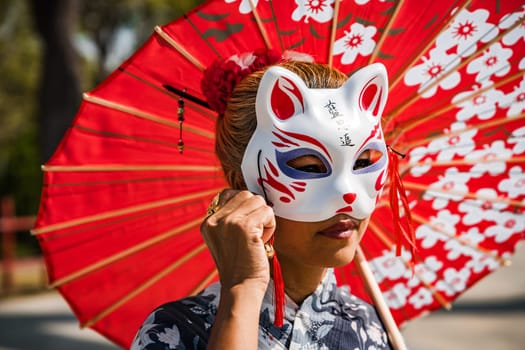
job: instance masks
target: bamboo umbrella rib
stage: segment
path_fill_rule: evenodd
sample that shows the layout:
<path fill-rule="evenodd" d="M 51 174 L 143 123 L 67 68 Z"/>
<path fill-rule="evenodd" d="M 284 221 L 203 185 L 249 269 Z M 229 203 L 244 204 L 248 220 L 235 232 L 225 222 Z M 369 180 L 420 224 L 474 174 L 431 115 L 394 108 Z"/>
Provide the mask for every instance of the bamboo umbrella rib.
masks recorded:
<path fill-rule="evenodd" d="M 392 241 L 384 231 L 372 220 L 370 220 L 368 225 L 369 229 L 373 232 L 388 249 L 392 249 L 394 245 Z"/>
<path fill-rule="evenodd" d="M 85 101 L 115 110 L 129 114 L 140 118 L 158 123 L 164 125 L 179 129 L 180 127 L 180 122 L 173 121 L 150 114 L 129 106 L 124 105 L 111 101 L 94 96 L 84 92 L 83 97 Z M 188 132 L 211 139 L 214 139 L 214 133 L 191 125 L 185 124 L 184 129 L 185 132 Z"/>
<path fill-rule="evenodd" d="M 152 216 L 149 215 L 161 215 L 164 213 L 172 212 L 183 207 L 189 208 L 202 207 L 202 199 L 195 199 L 195 200 L 179 203 L 169 206 L 155 208 L 147 212 L 140 212 L 130 216 L 118 217 L 110 220 L 93 223 L 88 226 L 82 226 L 71 229 L 47 236 L 44 239 L 49 242 L 54 241 L 58 241 L 67 237 L 71 237 L 85 233 L 95 232 L 95 235 L 90 236 L 88 242 L 100 238 L 104 235 L 103 231 L 109 227 L 113 227 L 130 222 L 139 222 L 145 218 Z M 57 250 L 56 252 L 64 251 L 67 247 Z"/>
<path fill-rule="evenodd" d="M 77 182 L 70 182 L 54 183 L 46 184 L 46 187 L 64 187 L 87 186 L 114 185 L 122 184 L 135 183 L 143 183 L 163 181 L 164 182 L 179 182 L 190 181 L 211 180 L 223 178 L 220 176 L 213 175 L 197 176 L 187 176 L 154 177 L 140 178 L 126 179 L 120 178 L 117 180 L 95 181 Z"/>
<path fill-rule="evenodd" d="M 174 149 L 178 151 L 179 147 L 178 143 L 172 142 L 162 141 L 162 140 L 129 135 L 119 133 L 100 130 L 96 130 L 91 128 L 86 127 L 76 124 L 78 125 L 73 125 L 73 128 L 80 130 L 84 132 L 98 135 L 106 137 L 110 137 L 114 138 L 130 140 L 164 146 Z M 215 155 L 213 149 L 199 148 L 191 145 L 187 145 L 184 149 L 185 151 L 190 150 L 205 153 L 211 154 Z"/>
<path fill-rule="evenodd" d="M 470 192 L 464 192 L 456 190 L 447 190 L 442 188 L 430 186 L 419 184 L 413 182 L 405 181 L 404 184 L 405 188 L 413 190 L 417 190 L 423 192 L 435 192 L 450 195 L 461 196 L 467 199 L 471 199 L 499 203 L 504 203 L 512 206 L 524 208 L 525 207 L 525 203 L 521 202 L 517 200 L 513 200 L 509 198 L 501 197 L 496 198 L 487 196 L 480 195 L 476 193 Z"/>
<path fill-rule="evenodd" d="M 122 297 L 117 301 L 81 325 L 81 328 L 90 327 L 103 318 L 107 316 L 120 307 L 127 303 L 138 295 L 146 290 L 163 278 L 198 254 L 206 249 L 206 244 L 201 244 L 193 250 L 165 268 L 153 276 L 142 284 L 126 295 Z"/>
<path fill-rule="evenodd" d="M 212 281 L 217 277 L 218 273 L 217 269 L 214 269 L 211 273 L 196 286 L 189 294 L 191 296 L 195 295 L 201 291 L 204 288 Z"/>
<path fill-rule="evenodd" d="M 512 158 L 504 157 L 494 157 L 485 159 L 481 158 L 473 159 L 467 159 L 444 161 L 427 161 L 411 163 L 407 166 L 405 170 L 415 167 L 432 165 L 433 167 L 440 166 L 447 166 L 467 165 L 471 165 L 483 163 L 490 163 L 503 162 L 512 164 L 517 163 L 521 163 L 525 162 L 525 157 L 510 157 Z"/>
<path fill-rule="evenodd" d="M 147 80 L 133 73 L 126 69 L 120 68 L 121 72 L 131 77 L 152 88 L 162 93 L 174 98 L 178 99 L 180 96 L 164 88 L 162 88 Z M 199 107 L 201 106 L 190 99 L 184 99 L 186 107 L 195 111 L 199 114 L 205 116 L 215 122 L 216 120 L 216 114 L 205 108 Z"/>
<path fill-rule="evenodd" d="M 78 270 L 52 282 L 49 286 L 51 288 L 56 288 L 74 281 L 84 276 L 111 264 L 117 261 L 142 251 L 156 244 L 160 243 L 188 230 L 199 227 L 203 220 L 203 218 L 199 217 L 176 228 L 162 233 L 127 249 L 121 251 Z"/>
<path fill-rule="evenodd" d="M 253 1 L 254 0 L 249 0 L 250 8 L 251 6 L 252 13 L 256 22 L 258 29 L 260 33 L 263 38 L 263 40 L 267 49 L 272 49 L 272 46 L 267 33 L 264 27 L 259 15 L 256 7 Z"/>
<path fill-rule="evenodd" d="M 475 52 L 452 69 L 448 70 L 437 78 L 431 83 L 426 86 L 421 90 L 409 97 L 405 102 L 401 104 L 384 117 L 387 123 L 395 116 L 399 114 L 415 102 L 427 91 L 433 88 L 447 78 L 454 72 L 459 70 L 476 58 L 478 54 L 484 51 L 493 44 L 501 39 L 502 37 L 516 28 L 524 22 L 525 18 L 522 17 L 511 26 L 501 32 L 493 39 L 483 45 Z"/>
<path fill-rule="evenodd" d="M 329 43 L 328 56 L 328 64 L 331 68 L 333 65 L 333 46 L 334 46 L 337 27 L 337 23 L 339 15 L 340 5 L 340 0 L 336 0 L 334 6 L 334 12 L 331 25 L 330 39 Z"/>
<path fill-rule="evenodd" d="M 472 244 L 471 242 L 464 239 L 451 232 L 447 231 L 440 227 L 432 223 L 428 220 L 422 217 L 416 213 L 411 213 L 413 220 L 421 224 L 429 227 L 433 230 L 439 232 L 448 237 L 457 241 L 463 245 L 469 247 L 474 250 L 483 254 L 499 262 L 500 265 L 505 266 L 510 265 L 510 261 L 476 244 Z"/>
<path fill-rule="evenodd" d="M 204 65 L 193 56 L 180 45 L 171 37 L 165 32 L 164 32 L 160 26 L 156 26 L 154 30 L 161 38 L 176 50 L 185 58 L 197 68 L 202 71 L 206 69 Z"/>
<path fill-rule="evenodd" d="M 440 133 L 421 139 L 403 144 L 403 149 L 408 150 L 420 145 L 425 144 L 434 140 L 444 137 L 449 137 L 456 136 L 475 129 L 477 130 L 481 130 L 513 122 L 521 119 L 525 117 L 525 113 L 515 116 L 504 118 L 495 119 L 484 122 L 470 126 L 460 130 L 457 130 L 445 133 L 445 132 Z"/>
<path fill-rule="evenodd" d="M 163 165 L 155 164 L 135 164 L 137 165 L 129 164 L 87 164 L 83 165 L 73 165 L 69 166 L 65 165 L 43 165 L 42 170 L 46 172 L 95 172 L 132 171 L 177 171 L 200 172 L 213 172 L 220 171 L 220 166 L 190 165 L 179 165 L 167 164 Z"/>
<path fill-rule="evenodd" d="M 404 76 L 408 70 L 410 68 L 420 59 L 423 53 L 427 52 L 429 48 L 433 45 L 438 36 L 449 27 L 449 26 L 462 11 L 470 4 L 471 0 L 467 0 L 458 8 L 456 10 L 452 16 L 450 16 L 448 20 L 441 27 L 440 31 L 433 37 L 428 40 L 424 48 L 410 61 L 401 69 L 394 79 L 392 79 L 392 83 L 390 85 L 390 90 L 393 90 Z"/>
<path fill-rule="evenodd" d="M 37 228 L 30 232 L 34 235 L 38 235 L 51 232 L 58 230 L 66 229 L 80 225 L 93 223 L 101 220 L 105 220 L 123 216 L 143 211 L 150 210 L 161 207 L 175 204 L 191 200 L 208 196 L 216 193 L 221 189 L 212 189 L 181 196 L 152 202 L 104 212 L 77 218 Z"/>
<path fill-rule="evenodd" d="M 495 84 L 486 87 L 466 96 L 459 100 L 452 103 L 447 103 L 444 107 L 429 114 L 424 116 L 417 116 L 410 118 L 416 120 L 411 123 L 404 126 L 400 124 L 397 128 L 397 130 L 403 130 L 403 132 L 409 131 L 413 129 L 419 125 L 424 123 L 456 107 L 460 104 L 476 97 L 491 89 L 495 89 L 509 82 L 524 76 L 524 71 L 520 71 L 507 77 L 499 81 Z"/>
<path fill-rule="evenodd" d="M 400 10 L 403 5 L 403 0 L 399 0 L 396 5 L 395 9 L 393 13 L 389 19 L 379 39 L 376 44 L 373 52 L 368 61 L 368 64 L 372 64 L 375 61 L 382 46 L 387 37 Z"/>

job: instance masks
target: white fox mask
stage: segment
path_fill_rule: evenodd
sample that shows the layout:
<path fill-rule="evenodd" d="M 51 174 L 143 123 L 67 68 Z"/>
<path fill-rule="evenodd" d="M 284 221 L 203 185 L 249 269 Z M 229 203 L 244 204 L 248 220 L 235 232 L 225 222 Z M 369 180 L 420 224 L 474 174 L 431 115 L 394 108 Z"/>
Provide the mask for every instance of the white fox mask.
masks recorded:
<path fill-rule="evenodd" d="M 388 156 L 381 126 L 381 116 L 386 102 L 388 91 L 387 74 L 383 65 L 377 63 L 356 71 L 339 89 L 309 89 L 300 77 L 285 68 L 277 66 L 270 67 L 263 76 L 256 97 L 257 127 L 245 151 L 241 167 L 248 190 L 264 196 L 273 207 L 276 215 L 286 219 L 308 222 L 322 221 L 339 214 L 346 214 L 356 219 L 364 219 L 372 214 L 387 177 Z M 322 171 L 291 167 L 289 162 L 302 156 L 314 156 L 323 163 Z"/>

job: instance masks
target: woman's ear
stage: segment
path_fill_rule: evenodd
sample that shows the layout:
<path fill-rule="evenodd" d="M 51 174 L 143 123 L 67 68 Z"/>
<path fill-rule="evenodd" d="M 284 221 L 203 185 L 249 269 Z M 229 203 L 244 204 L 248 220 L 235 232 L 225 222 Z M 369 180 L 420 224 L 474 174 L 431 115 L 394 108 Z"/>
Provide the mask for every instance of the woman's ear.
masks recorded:
<path fill-rule="evenodd" d="M 306 94 L 307 88 L 304 82 L 299 76 L 285 68 L 277 66 L 272 66 L 264 74 L 262 78 L 257 92 L 256 101 L 256 106 L 257 120 L 259 124 L 264 125 L 268 123 L 273 124 L 272 121 L 284 121 L 296 116 L 303 115 L 306 107 Z"/>
<path fill-rule="evenodd" d="M 361 69 L 354 73 L 344 85 L 344 88 L 352 105 L 356 106 L 360 112 L 366 112 L 375 117 L 381 117 L 383 111 L 388 97 L 388 79 L 385 67 L 379 63 L 375 63 Z"/>

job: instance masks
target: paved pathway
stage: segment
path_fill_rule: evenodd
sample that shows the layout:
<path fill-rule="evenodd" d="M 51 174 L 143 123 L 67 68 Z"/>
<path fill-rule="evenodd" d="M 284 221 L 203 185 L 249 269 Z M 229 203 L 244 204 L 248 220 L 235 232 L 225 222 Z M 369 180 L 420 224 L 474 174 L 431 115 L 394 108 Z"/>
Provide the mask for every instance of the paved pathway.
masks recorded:
<path fill-rule="evenodd" d="M 476 285 L 456 302 L 452 312 L 440 311 L 411 322 L 402 330 L 410 350 L 520 350 L 525 348 L 525 272 L 525 246 L 521 246 L 514 257 L 512 266 L 500 269 Z M 73 350 L 108 350 L 117 348 L 92 330 L 79 330 L 77 321 L 62 298 L 55 291 L 33 296 L 10 298 L 0 302 L 0 350 Z"/>

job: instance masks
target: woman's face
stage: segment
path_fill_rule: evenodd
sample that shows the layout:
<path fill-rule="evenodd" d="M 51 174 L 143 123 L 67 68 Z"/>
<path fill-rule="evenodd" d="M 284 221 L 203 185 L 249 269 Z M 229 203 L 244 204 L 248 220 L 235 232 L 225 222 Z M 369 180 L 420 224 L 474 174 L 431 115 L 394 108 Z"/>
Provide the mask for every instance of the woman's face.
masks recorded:
<path fill-rule="evenodd" d="M 294 221 L 278 217 L 276 217 L 277 226 L 275 234 L 274 247 L 280 260 L 285 260 L 290 262 L 294 262 L 298 265 L 306 265 L 312 267 L 334 267 L 346 265 L 353 260 L 358 245 L 365 231 L 368 224 L 369 218 L 358 220 L 351 217 L 345 214 L 339 214 L 327 220 L 316 222 L 306 222 Z"/>

